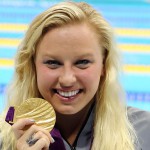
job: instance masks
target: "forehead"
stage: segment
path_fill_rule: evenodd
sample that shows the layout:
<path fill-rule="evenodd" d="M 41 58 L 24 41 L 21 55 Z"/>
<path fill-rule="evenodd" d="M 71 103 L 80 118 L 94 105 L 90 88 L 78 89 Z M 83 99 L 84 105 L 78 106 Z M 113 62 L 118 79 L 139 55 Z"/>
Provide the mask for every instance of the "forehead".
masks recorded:
<path fill-rule="evenodd" d="M 73 50 L 78 50 L 78 52 L 84 52 L 84 50 L 90 50 L 99 49 L 100 51 L 101 46 L 100 42 L 94 30 L 88 25 L 84 23 L 80 24 L 74 24 L 66 25 L 62 27 L 55 28 L 51 30 L 48 31 L 41 40 L 38 45 L 38 51 L 50 50 L 49 51 L 49 52 L 54 50 L 59 52 L 63 50 L 75 52 L 77 52 Z"/>
<path fill-rule="evenodd" d="M 52 35 L 53 33 L 53 38 L 55 37 L 54 35 L 58 36 L 56 35 L 60 34 L 58 35 L 63 38 L 62 36 L 69 36 L 71 33 L 71 37 L 75 38 L 77 35 L 79 39 L 79 35 L 82 36 L 86 36 L 90 34 L 91 36 L 95 36 L 96 39 L 96 35 L 97 35 L 95 30 L 94 27 L 93 27 L 87 23 L 71 23 L 73 24 L 62 25 L 64 26 L 54 28 L 49 30 L 44 36 L 43 38 L 48 34 Z"/>

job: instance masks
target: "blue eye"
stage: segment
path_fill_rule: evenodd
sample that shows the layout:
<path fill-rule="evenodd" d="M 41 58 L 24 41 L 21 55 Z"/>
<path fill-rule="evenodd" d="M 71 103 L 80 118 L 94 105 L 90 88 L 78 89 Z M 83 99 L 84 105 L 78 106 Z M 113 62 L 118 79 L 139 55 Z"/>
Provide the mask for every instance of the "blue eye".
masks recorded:
<path fill-rule="evenodd" d="M 77 65 L 82 64 L 87 64 L 91 61 L 85 59 L 84 60 L 80 60 L 76 62 Z"/>
<path fill-rule="evenodd" d="M 59 61 L 55 60 L 48 60 L 44 62 L 44 64 L 48 65 L 49 68 L 54 69 L 58 68 L 61 64 Z"/>
<path fill-rule="evenodd" d="M 78 68 L 85 69 L 89 66 L 90 62 L 89 60 L 85 59 L 81 60 L 80 60 L 75 63 L 75 64 Z"/>

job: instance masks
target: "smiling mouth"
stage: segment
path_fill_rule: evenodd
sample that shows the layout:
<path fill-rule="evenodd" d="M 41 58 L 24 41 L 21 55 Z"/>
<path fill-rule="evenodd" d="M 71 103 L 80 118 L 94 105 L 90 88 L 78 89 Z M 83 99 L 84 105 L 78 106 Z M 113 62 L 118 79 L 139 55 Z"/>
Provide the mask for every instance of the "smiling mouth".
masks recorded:
<path fill-rule="evenodd" d="M 82 89 L 70 91 L 63 91 L 54 89 L 54 93 L 56 93 L 63 97 L 67 98 L 76 96 L 78 94 L 82 92 L 83 90 Z"/>

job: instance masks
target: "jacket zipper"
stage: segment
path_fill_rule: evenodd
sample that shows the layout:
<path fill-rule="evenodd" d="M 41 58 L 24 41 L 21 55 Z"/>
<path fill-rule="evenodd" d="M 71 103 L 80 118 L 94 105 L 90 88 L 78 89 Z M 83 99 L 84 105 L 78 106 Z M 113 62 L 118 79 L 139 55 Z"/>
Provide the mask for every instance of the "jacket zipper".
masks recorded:
<path fill-rule="evenodd" d="M 71 150 L 76 150 L 76 147 L 72 147 Z"/>

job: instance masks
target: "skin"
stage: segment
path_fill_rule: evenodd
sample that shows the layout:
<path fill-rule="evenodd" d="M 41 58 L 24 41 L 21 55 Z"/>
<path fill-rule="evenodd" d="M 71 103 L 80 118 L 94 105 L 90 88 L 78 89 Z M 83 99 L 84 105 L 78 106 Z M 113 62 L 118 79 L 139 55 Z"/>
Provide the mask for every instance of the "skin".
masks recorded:
<path fill-rule="evenodd" d="M 68 25 L 48 31 L 42 39 L 38 44 L 36 53 L 35 62 L 37 77 L 37 83 L 39 91 L 44 99 L 51 103 L 54 108 L 56 112 L 56 125 L 59 129 L 64 138 L 72 145 L 86 117 L 90 107 L 93 102 L 93 98 L 98 88 L 101 76 L 103 76 L 103 61 L 102 48 L 100 42 L 97 37 L 93 29 L 85 23 L 80 24 L 76 24 Z M 17 127 L 24 126 L 25 123 L 23 119 L 20 123 L 17 123 L 14 128 L 15 134 L 18 139 L 23 141 L 28 136 L 34 131 L 43 133 L 41 137 L 46 139 L 45 145 L 51 142 L 51 137 L 48 136 L 42 128 L 42 130 L 31 123 L 31 127 L 25 132 L 23 132 L 19 137 L 20 129 Z M 33 145 L 36 146 L 38 142 Z"/>
<path fill-rule="evenodd" d="M 37 75 L 37 80 L 38 88 L 43 98 L 50 102 L 54 108 L 57 113 L 71 115 L 76 113 L 83 109 L 92 99 L 96 92 L 98 87 L 103 70 L 103 60 L 102 51 L 97 38 L 94 32 L 85 24 L 76 24 L 74 25 L 70 25 L 59 28 L 54 29 L 46 34 L 39 44 L 38 47 L 35 63 Z M 79 90 L 82 91 L 75 96 L 70 97 L 66 99 L 57 92 L 53 90 L 66 92 Z"/>
<path fill-rule="evenodd" d="M 16 138 L 17 142 L 16 140 L 16 146 L 17 150 L 48 150 L 49 148 L 50 143 L 52 143 L 54 142 L 52 137 L 50 135 L 48 131 L 40 127 L 35 125 L 34 122 L 34 120 L 29 119 L 25 118 L 23 119 L 21 119 L 16 122 L 12 127 L 12 129 Z M 27 143 L 26 140 L 30 138 L 33 134 L 34 135 L 33 138 L 35 139 L 39 139 L 34 145 L 30 147 Z M 26 131 L 25 128 L 28 126 L 29 127 Z"/>

